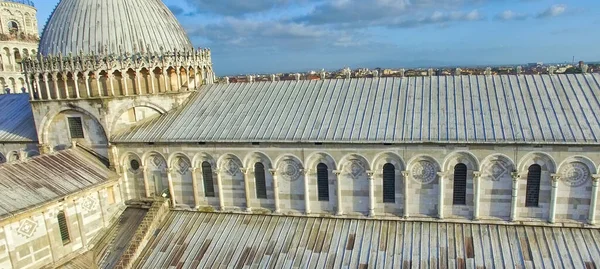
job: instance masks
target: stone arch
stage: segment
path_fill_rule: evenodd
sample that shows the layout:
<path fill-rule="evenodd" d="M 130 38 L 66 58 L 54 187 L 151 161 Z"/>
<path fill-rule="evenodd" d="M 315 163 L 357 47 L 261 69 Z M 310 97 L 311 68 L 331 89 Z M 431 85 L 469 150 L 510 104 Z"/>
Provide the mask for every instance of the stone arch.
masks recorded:
<path fill-rule="evenodd" d="M 169 156 L 168 162 L 169 166 L 169 172 L 171 175 L 173 189 L 171 192 L 174 204 L 181 207 L 195 208 L 195 203 L 193 189 L 194 189 L 192 175 L 192 164 L 190 159 L 184 152 L 175 152 Z"/>
<path fill-rule="evenodd" d="M 211 206 L 218 209 L 219 203 L 218 197 L 219 193 L 217 181 L 217 163 L 215 159 L 209 154 L 205 152 L 201 152 L 196 154 L 192 159 L 192 163 L 195 168 L 194 173 L 196 173 L 198 179 L 197 184 L 198 195 L 199 199 L 198 204 L 204 206 Z M 206 162 L 210 165 L 210 171 L 204 171 L 203 163 Z M 205 172 L 208 172 L 209 178 L 205 178 Z M 208 189 L 209 193 L 206 193 Z M 206 184 L 211 184 L 209 186 Z"/>
<path fill-rule="evenodd" d="M 519 163 L 518 168 L 519 173 L 527 170 L 531 164 L 537 164 L 541 166 L 542 170 L 551 173 L 556 173 L 556 163 L 553 158 L 549 155 L 545 153 L 541 152 L 531 152 L 522 157 Z"/>
<path fill-rule="evenodd" d="M 146 197 L 146 188 L 144 180 L 144 164 L 141 159 L 136 153 L 130 152 L 125 152 L 121 157 L 120 161 L 122 172 L 125 175 L 124 180 L 125 196 L 126 194 L 127 199 L 140 199 Z"/>
<path fill-rule="evenodd" d="M 77 142 L 86 146 L 92 147 L 95 151 L 108 158 L 108 138 L 105 127 L 101 121 L 96 116 L 84 109 L 75 105 L 69 104 L 48 112 L 47 114 L 42 120 L 40 124 L 41 129 L 40 136 L 40 141 L 44 144 L 53 147 L 57 146 L 62 147 L 70 146 L 71 142 L 68 132 L 67 120 L 66 118 L 71 112 L 82 118 L 82 124 L 86 135 L 84 139 L 77 139 Z M 59 127 L 59 130 L 52 132 L 49 130 L 54 126 Z"/>
<path fill-rule="evenodd" d="M 305 168 L 310 172 L 306 176 L 306 181 L 307 179 L 310 212 L 314 211 L 316 213 L 333 213 L 337 210 L 339 211 L 337 207 L 337 184 L 338 176 L 333 172 L 337 170 L 337 165 L 335 159 L 329 154 L 325 152 L 317 152 L 310 155 L 307 159 Z M 321 163 L 327 165 L 328 171 L 328 201 L 319 201 L 318 192 L 318 184 L 317 165 Z"/>
<path fill-rule="evenodd" d="M 512 199 L 512 174 L 515 170 L 515 164 L 511 158 L 502 154 L 494 154 L 487 157 L 482 161 L 479 182 L 479 190 L 482 194 L 479 198 L 479 210 L 482 218 L 491 218 L 496 219 L 509 220 L 510 216 Z"/>
<path fill-rule="evenodd" d="M 140 84 L 139 87 L 139 94 L 142 95 L 152 94 L 151 81 L 152 78 L 149 69 L 146 67 L 141 67 L 137 72 L 138 76 L 140 76 L 139 80 L 138 80 Z"/>
<path fill-rule="evenodd" d="M 13 77 L 9 77 L 9 83 L 11 91 L 11 93 L 17 93 L 16 86 L 16 82 L 14 78 Z"/>
<path fill-rule="evenodd" d="M 10 151 L 12 152 L 9 152 L 7 156 L 8 162 L 15 162 L 20 160 L 20 156 L 19 152 L 15 151 Z"/>
<path fill-rule="evenodd" d="M 219 177 L 221 179 L 222 193 L 220 196 L 224 201 L 220 201 L 226 210 L 240 210 L 243 208 L 250 208 L 247 203 L 249 193 L 246 193 L 246 189 L 245 187 L 247 183 L 245 179 L 245 174 L 241 171 L 248 171 L 243 167 L 242 160 L 234 154 L 228 153 L 221 156 L 217 161 Z"/>
<path fill-rule="evenodd" d="M 18 82 L 19 86 L 19 92 L 21 93 L 25 93 L 27 92 L 26 88 L 26 84 L 24 79 L 22 78 L 18 78 L 19 84 Z"/>
<path fill-rule="evenodd" d="M 155 151 L 151 151 L 146 153 L 142 156 L 143 163 L 145 168 L 145 173 L 147 173 L 148 183 L 148 188 L 151 196 L 170 196 L 169 186 L 167 172 L 167 161 L 165 157 L 160 153 Z"/>
<path fill-rule="evenodd" d="M 516 217 L 520 219 L 534 219 L 538 221 L 544 221 L 548 220 L 549 216 L 551 198 L 552 176 L 556 171 L 556 164 L 553 158 L 548 154 L 541 152 L 531 152 L 522 157 L 519 162 L 517 172 L 519 176 L 518 184 L 517 188 L 518 196 Z M 541 173 L 539 185 L 539 202 L 537 207 L 526 207 L 527 187 L 529 171 L 529 167 L 535 164 L 539 165 L 541 168 Z"/>
<path fill-rule="evenodd" d="M 249 185 L 250 195 L 249 193 L 250 201 L 250 208 L 257 208 L 274 209 L 274 196 L 273 177 L 270 171 L 273 167 L 273 162 L 269 156 L 262 152 L 252 152 L 247 154 L 244 160 L 245 167 L 247 168 L 246 176 L 247 184 Z M 266 199 L 259 199 L 258 195 L 259 183 L 257 180 L 255 166 L 257 163 L 261 163 L 264 167 L 264 186 L 260 187 L 266 189 Z"/>
<path fill-rule="evenodd" d="M 277 181 L 279 188 L 280 205 L 281 213 L 288 214 L 292 214 L 305 212 L 306 208 L 305 203 L 305 197 L 306 193 L 305 186 L 305 176 L 303 163 L 297 156 L 290 154 L 285 154 L 277 158 L 275 162 Z"/>
<path fill-rule="evenodd" d="M 385 152 L 377 155 L 374 159 L 372 165 L 372 169 L 374 173 L 375 199 L 376 204 L 375 209 L 375 214 L 381 214 L 393 216 L 397 216 L 402 214 L 404 210 L 404 178 L 401 172 L 405 170 L 405 165 L 401 157 L 395 153 L 389 152 Z M 395 196 L 395 203 L 385 203 L 383 198 L 385 190 L 383 173 L 385 164 L 390 164 L 394 166 L 395 172 L 394 190 Z"/>
<path fill-rule="evenodd" d="M 109 123 L 110 129 L 110 133 L 113 133 L 117 131 L 119 126 L 124 127 L 129 126 L 135 123 L 148 118 L 153 117 L 164 114 L 168 111 L 159 105 L 150 102 L 137 100 L 133 100 L 121 106 L 115 112 L 113 117 Z"/>
<path fill-rule="evenodd" d="M 364 157 L 358 154 L 348 154 L 341 159 L 340 164 L 341 176 L 337 176 L 339 181 L 338 187 L 341 188 L 342 198 L 342 211 L 350 214 L 355 213 L 367 215 L 369 212 L 369 179 L 367 175 L 367 171 L 370 171 L 370 165 Z M 345 196 L 344 193 L 348 193 Z"/>
<path fill-rule="evenodd" d="M 462 163 L 466 165 L 468 170 L 473 171 L 478 171 L 480 166 L 479 167 L 479 162 L 476 156 L 469 152 L 465 151 L 457 151 L 459 152 L 454 152 L 450 154 L 446 157 L 444 161 L 443 170 L 448 172 L 452 171 L 457 164 Z"/>
<path fill-rule="evenodd" d="M 412 202 L 406 205 L 405 215 L 410 216 L 415 215 L 419 216 L 434 217 L 438 215 L 437 209 L 437 205 L 431 201 L 436 201 L 439 194 L 439 179 L 437 174 L 440 170 L 440 165 L 433 157 L 426 155 L 416 155 L 408 161 L 406 183 L 407 189 L 404 193 L 408 196 L 404 199 Z"/>
<path fill-rule="evenodd" d="M 448 197 L 447 202 L 449 203 L 444 203 L 444 214 L 450 216 L 466 218 L 471 218 L 474 214 L 474 171 L 479 171 L 479 161 L 472 153 L 465 151 L 451 152 L 444 160 L 443 169 L 447 180 L 441 182 L 442 189 L 444 192 L 444 197 Z M 463 164 L 467 167 L 466 176 L 466 182 L 462 182 L 463 185 L 460 188 L 456 185 L 460 183 L 455 178 L 455 169 L 458 164 Z M 465 198 L 464 204 L 455 204 L 454 195 L 458 195 Z M 456 189 L 463 190 L 458 192 L 459 194 L 455 193 Z"/>

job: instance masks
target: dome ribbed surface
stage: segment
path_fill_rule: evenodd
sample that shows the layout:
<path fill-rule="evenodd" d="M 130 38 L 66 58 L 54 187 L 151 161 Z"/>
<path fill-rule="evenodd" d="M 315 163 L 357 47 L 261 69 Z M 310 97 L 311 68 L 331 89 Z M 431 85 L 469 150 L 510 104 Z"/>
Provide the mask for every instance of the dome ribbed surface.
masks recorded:
<path fill-rule="evenodd" d="M 101 53 L 105 51 L 116 54 L 144 50 L 149 50 L 153 52 L 159 52 L 161 47 L 166 51 L 193 49 L 192 45 L 184 30 L 170 10 L 159 0 L 61 0 L 51 16 L 46 26 L 40 42 L 39 52 L 43 55 L 63 53 L 63 55 L 70 53 L 76 54 L 80 51 L 87 53 Z"/>

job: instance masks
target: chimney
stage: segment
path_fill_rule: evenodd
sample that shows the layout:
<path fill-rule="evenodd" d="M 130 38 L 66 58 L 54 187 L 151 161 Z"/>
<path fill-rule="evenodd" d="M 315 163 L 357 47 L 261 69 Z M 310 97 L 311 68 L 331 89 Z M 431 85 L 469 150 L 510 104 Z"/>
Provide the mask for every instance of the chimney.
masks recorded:
<path fill-rule="evenodd" d="M 404 77 L 405 75 L 405 69 L 400 69 L 399 71 L 400 77 Z"/>
<path fill-rule="evenodd" d="M 554 75 L 556 71 L 556 67 L 554 66 L 550 66 L 548 69 L 548 74 L 550 75 Z"/>
<path fill-rule="evenodd" d="M 520 75 L 521 74 L 523 70 L 521 66 L 517 66 L 516 71 L 517 75 Z"/>
<path fill-rule="evenodd" d="M 492 71 L 491 67 L 487 67 L 485 70 L 484 74 L 487 76 L 491 76 L 492 75 Z"/>
<path fill-rule="evenodd" d="M 276 81 L 276 77 L 275 74 L 272 74 L 271 77 L 271 81 L 274 82 Z"/>
<path fill-rule="evenodd" d="M 295 76 L 295 80 L 298 81 L 300 80 L 301 76 L 299 73 L 297 73 L 293 76 Z"/>
<path fill-rule="evenodd" d="M 230 81 L 229 77 L 225 77 L 224 76 L 225 84 L 229 84 L 230 82 Z"/>
<path fill-rule="evenodd" d="M 430 77 L 434 75 L 434 70 L 431 68 L 429 68 L 427 72 Z"/>
<path fill-rule="evenodd" d="M 454 73 L 456 77 L 457 76 L 461 76 L 462 74 L 462 69 L 460 68 L 456 68 Z"/>

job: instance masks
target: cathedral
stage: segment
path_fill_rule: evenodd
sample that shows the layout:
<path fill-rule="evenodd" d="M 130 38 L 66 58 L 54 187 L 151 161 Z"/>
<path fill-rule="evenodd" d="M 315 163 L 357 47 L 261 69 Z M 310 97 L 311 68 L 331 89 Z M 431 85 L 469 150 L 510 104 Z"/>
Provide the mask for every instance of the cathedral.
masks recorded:
<path fill-rule="evenodd" d="M 38 50 L 22 60 L 23 91 L 0 96 L 0 268 L 506 268 L 597 268 L 600 264 L 600 211 L 598 197 L 600 144 L 600 74 L 578 74 L 442 76 L 279 81 L 216 84 L 210 49 L 195 49 L 173 13 L 159 0 L 60 0 L 42 33 Z M 0 1 L 0 5 L 27 5 L 21 1 Z"/>

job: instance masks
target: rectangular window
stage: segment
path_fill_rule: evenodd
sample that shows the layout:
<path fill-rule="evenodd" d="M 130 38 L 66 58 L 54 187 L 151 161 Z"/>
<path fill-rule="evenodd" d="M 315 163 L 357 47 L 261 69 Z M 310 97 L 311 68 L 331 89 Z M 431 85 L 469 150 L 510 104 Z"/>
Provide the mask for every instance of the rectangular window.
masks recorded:
<path fill-rule="evenodd" d="M 59 229 L 63 245 L 69 244 L 71 241 L 66 216 L 64 211 L 60 211 L 57 216 L 58 223 L 59 225 Z"/>
<path fill-rule="evenodd" d="M 83 130 L 82 121 L 80 117 L 68 117 L 68 121 L 70 134 L 72 139 L 85 138 Z"/>

